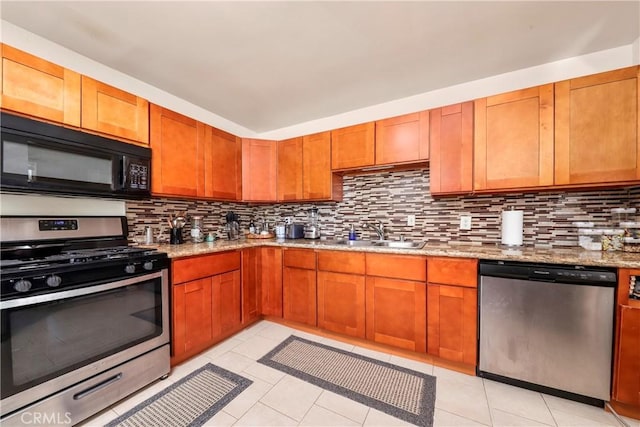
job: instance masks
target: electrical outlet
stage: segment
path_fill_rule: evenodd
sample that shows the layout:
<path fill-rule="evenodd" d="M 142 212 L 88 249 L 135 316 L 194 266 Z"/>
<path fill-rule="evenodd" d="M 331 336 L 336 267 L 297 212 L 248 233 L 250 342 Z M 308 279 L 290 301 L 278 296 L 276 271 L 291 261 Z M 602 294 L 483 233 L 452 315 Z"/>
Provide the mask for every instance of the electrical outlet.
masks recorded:
<path fill-rule="evenodd" d="M 407 226 L 415 226 L 415 215 L 408 215 L 407 218 Z"/>
<path fill-rule="evenodd" d="M 471 223 L 472 217 L 470 216 L 461 216 L 460 219 L 460 230 L 471 230 Z"/>

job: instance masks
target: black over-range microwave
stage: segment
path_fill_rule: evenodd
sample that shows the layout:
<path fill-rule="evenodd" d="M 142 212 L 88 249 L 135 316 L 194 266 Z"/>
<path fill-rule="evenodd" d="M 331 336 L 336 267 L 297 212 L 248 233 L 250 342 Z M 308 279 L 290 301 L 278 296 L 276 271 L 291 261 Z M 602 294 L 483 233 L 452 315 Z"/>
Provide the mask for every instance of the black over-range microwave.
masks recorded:
<path fill-rule="evenodd" d="M 24 192 L 51 193 L 137 199 L 149 198 L 151 179 L 151 150 L 146 148 L 55 125 L 5 113 L 1 113 L 0 187 L 4 190 L 14 190 Z"/>

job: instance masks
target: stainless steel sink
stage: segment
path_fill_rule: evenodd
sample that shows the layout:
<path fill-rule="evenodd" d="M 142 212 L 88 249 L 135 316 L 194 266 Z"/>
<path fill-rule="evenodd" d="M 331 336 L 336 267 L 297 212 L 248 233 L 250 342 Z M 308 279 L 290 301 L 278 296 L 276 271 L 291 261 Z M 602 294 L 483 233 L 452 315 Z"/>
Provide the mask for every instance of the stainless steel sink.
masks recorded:
<path fill-rule="evenodd" d="M 334 242 L 332 242 L 338 245 L 342 245 L 358 247 L 369 247 L 374 246 L 375 241 L 359 240 L 339 240 Z"/>
<path fill-rule="evenodd" d="M 425 244 L 425 242 L 397 241 L 392 241 L 386 240 L 380 241 L 358 240 L 338 240 L 332 243 L 336 244 L 355 247 L 387 247 L 391 248 L 412 249 L 421 249 Z"/>
<path fill-rule="evenodd" d="M 373 244 L 374 246 L 383 247 L 395 248 L 410 249 L 421 249 L 425 244 L 425 242 L 400 241 L 374 241 Z"/>

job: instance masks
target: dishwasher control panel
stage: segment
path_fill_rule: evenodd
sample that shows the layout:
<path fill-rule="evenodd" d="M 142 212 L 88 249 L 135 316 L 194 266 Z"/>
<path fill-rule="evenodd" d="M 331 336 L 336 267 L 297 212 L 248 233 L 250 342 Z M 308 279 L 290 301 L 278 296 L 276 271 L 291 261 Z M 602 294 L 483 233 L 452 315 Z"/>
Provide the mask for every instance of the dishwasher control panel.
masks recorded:
<path fill-rule="evenodd" d="M 592 267 L 550 264 L 539 264 L 501 261 L 487 261 L 483 260 L 480 264 L 480 276 L 486 276 L 501 277 L 525 280 L 529 280 L 576 284 L 586 284 L 600 286 L 615 286 L 617 282 L 617 274 L 616 269 L 603 267 Z"/>

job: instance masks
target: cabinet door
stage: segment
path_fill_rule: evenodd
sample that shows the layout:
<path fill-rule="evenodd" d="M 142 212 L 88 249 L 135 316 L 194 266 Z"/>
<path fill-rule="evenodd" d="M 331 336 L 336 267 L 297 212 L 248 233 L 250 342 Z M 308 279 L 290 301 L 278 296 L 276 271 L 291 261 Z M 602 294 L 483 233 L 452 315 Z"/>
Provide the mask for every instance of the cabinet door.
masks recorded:
<path fill-rule="evenodd" d="M 81 126 L 87 129 L 145 144 L 149 144 L 149 106 L 148 101 L 129 93 L 82 75 L 82 107 Z"/>
<path fill-rule="evenodd" d="M 441 358 L 470 365 L 476 365 L 477 323 L 477 289 L 428 283 L 427 288 L 427 353 Z"/>
<path fill-rule="evenodd" d="M 252 139 L 242 139 L 242 182 L 243 200 L 248 201 L 276 201 L 276 188 L 277 148 L 276 141 L 272 141 Z"/>
<path fill-rule="evenodd" d="M 373 166 L 375 161 L 375 122 L 371 122 L 363 124 L 352 126 L 331 131 L 332 161 L 332 170 L 336 170 L 357 168 L 369 166 Z"/>
<path fill-rule="evenodd" d="M 80 126 L 81 84 L 81 75 L 57 65 L 4 44 L 2 44 L 2 61 L 0 69 L 2 73 L 2 89 L 0 106 L 4 109 L 47 120 L 78 127 Z"/>
<path fill-rule="evenodd" d="M 240 273 L 239 269 L 234 271 L 217 275 L 212 277 L 212 334 L 214 338 L 222 335 L 226 335 L 238 328 L 241 323 L 241 294 Z"/>
<path fill-rule="evenodd" d="M 365 339 L 365 276 L 319 271 L 317 275 L 318 295 L 318 327 L 340 333 Z"/>
<path fill-rule="evenodd" d="M 303 142 L 302 137 L 277 142 L 278 147 L 277 154 L 278 159 L 277 164 L 277 201 L 288 201 L 301 200 L 303 196 Z"/>
<path fill-rule="evenodd" d="M 172 324 L 173 338 L 173 355 L 177 360 L 181 356 L 188 353 L 194 354 L 199 350 L 203 349 L 210 344 L 212 337 L 212 287 L 211 278 L 204 278 L 172 286 L 173 296 Z"/>
<path fill-rule="evenodd" d="M 205 138 L 205 125 L 190 118 L 155 105 L 151 105 L 150 113 L 151 134 L 150 143 L 152 151 L 152 193 L 158 195 L 197 196 L 197 189 L 203 186 L 204 173 L 199 169 L 202 164 L 198 159 L 205 154 L 199 151 L 203 145 L 198 143 L 198 139 Z"/>
<path fill-rule="evenodd" d="M 252 322 L 260 317 L 261 311 L 260 305 L 261 301 L 261 290 L 259 285 L 260 273 L 260 248 L 248 248 L 242 250 L 242 290 L 241 294 L 242 314 L 242 324 L 247 324 Z"/>
<path fill-rule="evenodd" d="M 520 90 L 477 100 L 475 102 L 474 167 L 474 190 L 490 190 L 528 188 L 553 185 L 554 161 L 554 112 L 553 83 L 542 86 Z"/>
<path fill-rule="evenodd" d="M 435 109 L 431 111 L 430 138 L 431 149 L 430 170 L 430 191 L 432 195 L 470 193 L 473 189 L 473 102 L 469 102 Z"/>
<path fill-rule="evenodd" d="M 316 270 L 312 270 L 290 267 L 283 267 L 283 315 L 284 319 L 307 324 L 312 326 L 316 326 L 317 299 Z"/>
<path fill-rule="evenodd" d="M 431 283 L 444 284 L 467 287 L 477 288 L 478 266 L 478 259 L 466 258 L 444 257 L 427 257 L 427 281 Z"/>
<path fill-rule="evenodd" d="M 640 142 L 638 134 L 640 130 L 640 120 L 638 112 L 640 101 L 640 91 L 638 80 L 640 66 L 623 69 L 556 83 L 555 88 L 556 115 L 555 120 L 555 185 L 621 182 L 640 180 Z"/>
<path fill-rule="evenodd" d="M 378 165 L 404 163 L 427 161 L 429 158 L 429 111 L 419 112 L 377 121 L 375 123 L 375 164 Z"/>
<path fill-rule="evenodd" d="M 640 308 L 623 305 L 621 307 L 619 343 L 615 372 L 616 378 L 615 382 L 614 397 L 617 401 L 636 406 L 640 405 Z"/>
<path fill-rule="evenodd" d="M 326 251 L 328 250 L 318 251 L 317 258 L 317 266 L 318 270 L 351 274 L 364 275 L 366 270 L 365 265 L 365 252 Z"/>
<path fill-rule="evenodd" d="M 201 142 L 205 145 L 200 151 L 204 153 L 202 159 L 204 163 L 200 169 L 204 171 L 204 189 L 200 189 L 199 193 L 206 197 L 218 200 L 241 200 L 242 196 L 242 145 L 241 140 L 233 135 L 206 125 L 207 138 Z"/>
<path fill-rule="evenodd" d="M 303 151 L 302 155 L 303 161 L 303 200 L 342 200 L 342 177 L 337 175 L 332 174 L 331 165 L 331 132 L 328 131 L 303 137 Z"/>
<path fill-rule="evenodd" d="M 426 326 L 426 284 L 422 282 L 367 276 L 366 281 L 366 338 L 373 341 L 418 352 L 425 352 L 427 335 Z"/>
<path fill-rule="evenodd" d="M 282 251 L 280 248 L 268 247 L 262 247 L 260 250 L 260 263 L 259 270 L 260 274 L 261 298 L 261 307 L 263 315 L 279 317 L 283 317 L 283 310 L 282 267 Z"/>

